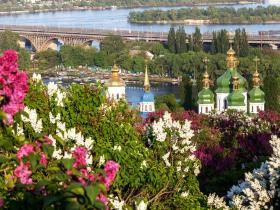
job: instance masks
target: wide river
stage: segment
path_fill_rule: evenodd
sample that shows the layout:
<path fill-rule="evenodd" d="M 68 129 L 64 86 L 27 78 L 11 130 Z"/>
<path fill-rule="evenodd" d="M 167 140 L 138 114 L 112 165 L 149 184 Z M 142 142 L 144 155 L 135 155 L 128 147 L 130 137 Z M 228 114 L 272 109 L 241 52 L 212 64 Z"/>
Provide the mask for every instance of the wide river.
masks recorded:
<path fill-rule="evenodd" d="M 149 25 L 141 24 L 132 24 L 126 21 L 128 16 L 131 11 L 142 11 L 148 9 L 159 9 L 155 7 L 151 7 L 147 8 L 127 9 L 108 10 L 96 11 L 91 10 L 83 11 L 68 11 L 54 12 L 36 13 L 24 14 L 10 15 L 0 16 L 0 24 L 27 25 L 41 25 L 46 26 L 67 27 L 90 28 L 99 29 L 128 30 L 147 31 L 168 32 L 171 24 L 153 24 Z M 233 31 L 237 28 L 245 28 L 249 32 L 256 33 L 261 30 L 273 30 L 280 29 L 280 24 L 253 24 L 249 25 L 239 24 L 233 25 L 198 25 L 202 32 L 207 32 L 216 31 L 222 29 L 226 29 L 229 31 Z M 187 33 L 193 32 L 196 26 L 197 25 L 184 25 Z M 232 7 L 236 8 L 249 7 L 253 8 L 259 5 L 232 5 L 226 7 Z M 160 7 L 160 9 L 166 10 L 172 9 L 185 8 L 183 7 Z M 175 24 L 175 27 L 182 24 Z M 265 6 L 269 6 L 268 2 Z"/>

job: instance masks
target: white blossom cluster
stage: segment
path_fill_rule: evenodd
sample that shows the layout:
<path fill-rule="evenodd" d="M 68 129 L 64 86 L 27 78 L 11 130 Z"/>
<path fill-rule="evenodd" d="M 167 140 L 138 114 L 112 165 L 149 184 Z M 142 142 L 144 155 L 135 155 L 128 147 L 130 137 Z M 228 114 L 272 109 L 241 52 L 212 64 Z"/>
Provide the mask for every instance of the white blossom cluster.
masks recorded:
<path fill-rule="evenodd" d="M 41 82 L 42 80 L 42 78 L 40 74 L 33 73 L 32 78 L 33 81 L 37 82 Z"/>
<path fill-rule="evenodd" d="M 170 149 L 162 156 L 163 161 L 164 161 L 166 166 L 169 167 L 173 165 L 177 168 L 177 172 L 181 172 L 183 175 L 189 171 L 189 164 L 191 163 L 196 176 L 199 172 L 199 162 L 197 158 L 192 153 L 197 150 L 194 144 L 190 139 L 194 136 L 194 132 L 191 128 L 191 122 L 187 120 L 183 123 L 173 120 L 170 113 L 165 112 L 162 118 L 157 121 L 153 122 L 151 126 L 151 134 L 155 137 L 156 141 L 163 142 L 167 141 L 170 145 Z"/>
<path fill-rule="evenodd" d="M 39 119 L 37 113 L 35 109 L 31 109 L 26 106 L 24 109 L 24 112 L 29 116 L 21 115 L 22 122 L 23 121 L 25 123 L 30 123 L 32 127 L 36 133 L 41 133 L 43 128 L 42 121 L 42 119 Z"/>
<path fill-rule="evenodd" d="M 245 174 L 245 180 L 237 185 L 232 186 L 228 192 L 226 197 L 231 208 L 251 210 L 258 209 L 273 209 L 273 206 L 271 206 L 273 199 L 280 197 L 280 187 L 277 183 L 280 177 L 280 138 L 277 138 L 277 136 L 273 136 L 270 142 L 273 149 L 273 153 L 271 157 L 266 162 L 262 163 L 261 167 L 253 170 L 253 172 Z M 208 198 L 208 204 L 215 207 L 220 206 L 225 204 L 224 199 L 212 194 Z M 279 205 L 278 203 L 273 205 Z M 224 206 L 222 209 L 226 209 Z"/>
<path fill-rule="evenodd" d="M 122 210 L 126 209 L 124 207 L 125 203 L 124 201 L 119 199 L 117 196 L 113 197 L 113 195 L 110 195 L 108 198 L 108 200 L 112 206 L 111 210 L 112 209 L 117 210 Z"/>
<path fill-rule="evenodd" d="M 47 86 L 47 88 L 48 94 L 50 98 L 54 96 L 55 96 L 55 102 L 58 104 L 56 105 L 62 107 L 64 106 L 63 101 L 63 100 L 66 96 L 65 92 L 61 91 L 57 84 L 56 84 L 53 82 L 49 82 Z"/>
<path fill-rule="evenodd" d="M 148 203 L 147 203 L 143 200 L 142 199 L 139 203 L 135 202 L 136 210 L 147 210 Z"/>
<path fill-rule="evenodd" d="M 56 130 L 56 135 L 62 139 L 66 142 L 71 141 L 71 140 L 76 142 L 74 143 L 78 146 L 83 146 L 88 149 L 90 149 L 92 145 L 93 141 L 91 138 L 86 138 L 80 133 L 82 132 L 76 132 L 76 128 L 73 128 L 67 129 L 65 123 L 60 121 L 60 115 L 55 116 L 54 117 L 52 113 L 49 114 L 50 121 L 52 124 L 56 124 L 57 129 Z M 62 151 L 58 148 L 55 145 L 54 157 L 58 159 L 65 158 L 70 158 L 72 154 L 68 153 L 64 153 L 64 156 L 62 156 Z M 92 163 L 92 156 L 90 156 L 88 155 L 87 159 L 87 163 L 89 164 Z"/>
<path fill-rule="evenodd" d="M 226 203 L 223 198 L 221 198 L 215 194 L 210 194 L 208 197 L 207 205 L 208 203 L 208 205 L 216 208 L 217 209 L 227 210 L 230 209 L 226 204 Z"/>

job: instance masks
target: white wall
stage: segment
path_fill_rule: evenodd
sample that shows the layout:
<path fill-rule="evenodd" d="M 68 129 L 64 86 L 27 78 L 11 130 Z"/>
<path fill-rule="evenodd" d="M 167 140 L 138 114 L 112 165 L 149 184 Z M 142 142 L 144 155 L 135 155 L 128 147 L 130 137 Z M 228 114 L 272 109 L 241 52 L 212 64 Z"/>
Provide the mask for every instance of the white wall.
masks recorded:
<path fill-rule="evenodd" d="M 214 108 L 214 104 L 199 104 L 198 107 L 198 113 L 201 114 L 207 114 L 211 112 Z"/>
<path fill-rule="evenodd" d="M 107 98 L 111 99 L 112 100 L 126 99 L 125 98 L 125 88 L 124 86 L 122 87 L 108 87 Z"/>
<path fill-rule="evenodd" d="M 258 113 L 260 111 L 264 111 L 264 105 L 266 104 L 262 103 L 250 103 L 249 101 L 249 111 L 248 109 L 249 113 Z"/>
<path fill-rule="evenodd" d="M 154 102 L 140 102 L 139 105 L 139 111 L 142 112 L 155 112 L 155 107 Z"/>

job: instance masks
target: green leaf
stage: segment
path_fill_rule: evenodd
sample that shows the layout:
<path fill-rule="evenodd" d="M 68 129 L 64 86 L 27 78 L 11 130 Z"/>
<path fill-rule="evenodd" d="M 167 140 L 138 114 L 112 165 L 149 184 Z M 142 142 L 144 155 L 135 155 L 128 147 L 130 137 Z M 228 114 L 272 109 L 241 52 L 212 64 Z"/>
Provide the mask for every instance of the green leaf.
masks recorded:
<path fill-rule="evenodd" d="M 0 155 L 0 163 L 2 163 L 6 162 L 9 158 L 5 157 L 4 155 Z"/>
<path fill-rule="evenodd" d="M 63 159 L 62 162 L 64 166 L 67 170 L 70 170 L 72 167 L 75 161 L 74 159 Z"/>
<path fill-rule="evenodd" d="M 29 159 L 31 166 L 32 170 L 35 170 L 37 165 L 38 164 L 36 158 L 37 160 L 36 156 L 32 153 L 29 155 Z"/>
<path fill-rule="evenodd" d="M 43 152 L 47 154 L 49 156 L 47 157 L 52 157 L 52 155 L 54 151 L 54 147 L 52 145 L 42 144 L 42 146 Z"/>
<path fill-rule="evenodd" d="M 96 186 L 88 186 L 85 188 L 87 197 L 88 197 L 91 202 L 91 204 L 94 204 L 95 201 L 99 191 L 99 189 L 98 185 L 94 185 Z"/>
<path fill-rule="evenodd" d="M 105 210 L 105 208 L 106 210 L 105 205 L 102 201 L 96 200 L 94 203 L 94 207 L 99 210 Z"/>

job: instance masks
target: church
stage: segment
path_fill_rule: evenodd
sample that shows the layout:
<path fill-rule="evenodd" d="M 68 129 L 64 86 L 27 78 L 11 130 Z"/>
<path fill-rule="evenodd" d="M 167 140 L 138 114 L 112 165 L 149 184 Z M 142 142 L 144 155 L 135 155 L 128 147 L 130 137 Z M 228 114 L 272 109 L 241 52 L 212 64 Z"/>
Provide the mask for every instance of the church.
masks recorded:
<path fill-rule="evenodd" d="M 110 79 L 108 80 L 107 85 L 108 89 L 107 92 L 107 98 L 114 101 L 125 100 L 126 100 L 125 85 L 125 84 L 124 80 L 120 78 L 119 73 L 119 69 L 117 65 L 115 64 L 112 68 L 112 75 Z M 155 102 L 154 95 L 151 91 L 147 67 L 147 65 L 146 64 L 145 70 L 144 85 L 143 92 L 137 107 L 140 113 L 140 114 L 144 119 L 148 117 L 149 113 L 155 112 Z"/>
<path fill-rule="evenodd" d="M 231 47 L 227 53 L 227 69 L 225 73 L 219 77 L 216 81 L 217 88 L 214 94 L 210 88 L 210 82 L 209 75 L 207 71 L 207 65 L 208 59 L 204 59 L 205 64 L 206 62 L 205 72 L 203 76 L 203 89 L 199 92 L 198 97 L 198 112 L 204 114 L 209 113 L 215 109 L 216 111 L 221 112 L 228 109 L 232 109 L 245 112 L 252 113 L 257 113 L 264 110 L 265 100 L 264 98 L 265 96 L 264 92 L 260 89 L 260 79 L 257 66 L 259 59 L 255 58 L 256 65 L 256 69 L 253 75 L 253 87 L 248 93 L 247 89 L 247 81 L 243 76 L 238 73 L 237 68 L 238 61 L 235 56 L 235 52 Z"/>

